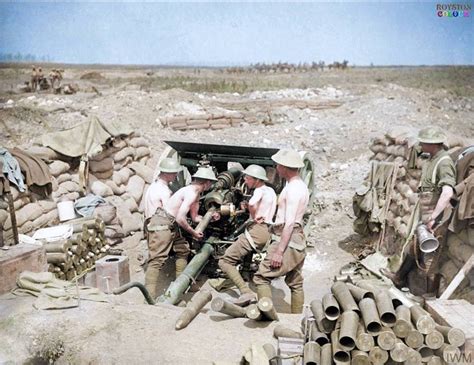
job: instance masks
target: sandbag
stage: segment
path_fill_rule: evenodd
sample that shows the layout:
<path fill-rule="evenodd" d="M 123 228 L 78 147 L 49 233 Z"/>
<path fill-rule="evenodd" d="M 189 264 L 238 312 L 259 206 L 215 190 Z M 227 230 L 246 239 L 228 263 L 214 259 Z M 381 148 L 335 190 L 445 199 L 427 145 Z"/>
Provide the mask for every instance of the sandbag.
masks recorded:
<path fill-rule="evenodd" d="M 117 171 L 114 171 L 112 177 L 112 181 L 118 186 L 122 185 L 127 184 L 130 177 L 133 173 L 128 167 L 126 167 L 122 169 Z"/>
<path fill-rule="evenodd" d="M 130 156 L 128 156 L 124 159 L 119 161 L 114 164 L 114 171 L 116 171 L 120 170 L 124 168 L 128 165 L 133 161 L 133 158 Z"/>
<path fill-rule="evenodd" d="M 50 148 L 41 146 L 33 145 L 26 150 L 27 153 L 33 154 L 37 156 L 41 159 L 45 161 L 49 161 L 58 160 L 61 156 L 55 151 Z"/>
<path fill-rule="evenodd" d="M 57 181 L 58 185 L 62 183 L 67 181 L 71 181 L 71 175 L 68 173 L 63 173 L 56 178 L 56 183 Z"/>
<path fill-rule="evenodd" d="M 37 203 L 29 203 L 17 211 L 16 212 L 16 218 L 17 226 L 20 227 L 24 225 L 27 221 L 31 221 L 39 217 L 43 212 L 40 205 Z M 9 215 L 4 225 L 4 229 L 7 230 L 12 228 L 10 215 Z"/>
<path fill-rule="evenodd" d="M 131 147 L 126 147 L 116 153 L 113 158 L 115 159 L 113 160 L 117 163 L 124 160 L 125 159 L 130 156 L 131 157 L 133 158 L 135 153 L 135 149 Z"/>
<path fill-rule="evenodd" d="M 122 227 L 119 225 L 110 225 L 105 228 L 105 233 L 104 233 L 106 238 L 122 238 L 125 236 Z"/>
<path fill-rule="evenodd" d="M 135 175 L 130 178 L 126 187 L 126 193 L 127 193 L 133 197 L 137 203 L 138 204 L 143 194 L 145 183 L 145 182 L 140 176 L 136 175 Z"/>
<path fill-rule="evenodd" d="M 8 211 L 6 210 L 0 209 L 0 226 L 3 227 L 6 221 L 10 215 Z"/>
<path fill-rule="evenodd" d="M 135 151 L 135 155 L 134 159 L 137 160 L 143 157 L 148 156 L 152 153 L 148 147 L 138 147 Z"/>
<path fill-rule="evenodd" d="M 113 170 L 114 162 L 113 158 L 108 157 L 103 159 L 99 161 L 90 161 L 89 165 L 89 169 L 92 173 L 101 172 L 101 173 L 111 171 Z"/>
<path fill-rule="evenodd" d="M 53 162 L 48 166 L 52 176 L 56 177 L 70 170 L 70 166 L 68 163 L 58 160 L 57 160 Z"/>
<path fill-rule="evenodd" d="M 14 207 L 15 211 L 16 211 L 27 204 L 31 202 L 31 200 L 29 196 L 28 195 L 24 195 L 19 197 L 14 201 Z"/>
<path fill-rule="evenodd" d="M 100 161 L 104 159 L 112 156 L 122 148 L 126 147 L 127 146 L 125 144 L 124 146 L 120 148 L 114 147 L 110 147 L 110 146 L 106 148 L 99 153 L 91 157 L 89 157 L 89 160 L 90 162 L 95 161 Z"/>
<path fill-rule="evenodd" d="M 121 197 L 123 201 L 123 203 L 122 204 L 127 207 L 127 208 L 131 213 L 138 212 L 138 206 L 136 200 L 131 196 L 127 193 Z"/>
<path fill-rule="evenodd" d="M 132 162 L 128 167 L 144 180 L 146 183 L 151 184 L 153 181 L 153 170 L 146 166 L 140 163 L 136 162 Z"/>
<path fill-rule="evenodd" d="M 442 278 L 440 282 L 439 291 L 441 294 L 446 289 L 449 284 L 459 271 L 459 268 L 455 265 L 453 261 L 449 260 L 443 264 L 440 270 L 440 275 L 441 273 Z M 463 280 L 458 287 L 457 290 L 461 290 L 470 284 L 469 280 L 466 276 Z"/>
<path fill-rule="evenodd" d="M 374 159 L 378 161 L 383 161 L 387 160 L 388 155 L 384 153 L 381 152 L 377 153 L 377 154 L 373 156 L 373 160 Z"/>
<path fill-rule="evenodd" d="M 41 200 L 37 202 L 40 206 L 42 210 L 43 214 L 45 214 L 57 208 L 57 203 L 53 201 L 45 200 Z"/>
<path fill-rule="evenodd" d="M 57 197 L 54 197 L 53 195 L 53 199 L 55 202 L 64 201 L 74 201 L 80 197 L 80 196 L 79 192 L 69 192 Z"/>
<path fill-rule="evenodd" d="M 93 216 L 96 217 L 101 218 L 107 226 L 108 225 L 112 223 L 116 217 L 116 208 L 111 204 L 101 204 L 94 209 Z"/>
<path fill-rule="evenodd" d="M 449 256 L 463 263 L 469 259 L 474 252 L 474 247 L 464 244 L 462 240 L 454 233 L 450 232 L 448 239 L 448 244 Z"/>
<path fill-rule="evenodd" d="M 59 210 L 55 209 L 43 214 L 32 222 L 33 228 L 35 230 L 48 226 L 56 225 L 59 221 L 58 211 Z"/>
<path fill-rule="evenodd" d="M 100 181 L 94 181 L 91 186 L 91 192 L 95 195 L 97 195 L 101 197 L 105 197 L 113 195 L 113 192 L 111 188 L 102 182 Z"/>
<path fill-rule="evenodd" d="M 146 165 L 148 161 L 150 158 L 150 156 L 143 156 L 145 157 L 140 157 L 142 158 L 138 159 L 138 162 L 144 165 Z"/>
<path fill-rule="evenodd" d="M 131 232 L 141 230 L 143 225 L 140 220 L 136 217 L 132 215 L 125 205 L 121 205 L 117 206 L 117 216 L 122 227 L 123 231 L 125 235 L 129 235 Z"/>
<path fill-rule="evenodd" d="M 97 179 L 102 180 L 107 180 L 111 178 L 113 174 L 113 170 L 107 170 L 109 171 L 101 172 L 94 172 L 94 175 Z"/>
<path fill-rule="evenodd" d="M 104 183 L 111 188 L 115 196 L 116 195 L 120 195 L 124 194 L 126 190 L 126 186 L 123 185 L 119 186 L 116 185 L 113 180 L 108 180 L 104 181 Z"/>
<path fill-rule="evenodd" d="M 147 147 L 148 145 L 148 143 L 146 139 L 142 137 L 133 137 L 135 138 L 131 138 L 128 142 L 128 145 L 135 148 L 142 147 Z"/>

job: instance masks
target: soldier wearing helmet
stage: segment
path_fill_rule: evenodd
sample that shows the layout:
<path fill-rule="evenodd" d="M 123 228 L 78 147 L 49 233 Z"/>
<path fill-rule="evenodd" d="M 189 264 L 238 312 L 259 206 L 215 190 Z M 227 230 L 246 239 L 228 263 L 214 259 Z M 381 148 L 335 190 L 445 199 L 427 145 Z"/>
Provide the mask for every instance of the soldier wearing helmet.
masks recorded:
<path fill-rule="evenodd" d="M 419 196 L 419 214 L 414 217 L 413 228 L 420 223 L 425 224 L 430 231 L 435 232 L 441 245 L 446 237 L 446 222 L 449 218 L 449 214 L 444 214 L 454 194 L 454 187 L 456 183 L 456 169 L 453 161 L 445 149 L 446 143 L 446 137 L 443 131 L 436 127 L 428 127 L 419 131 L 418 138 L 423 154 L 428 156 L 428 160 L 423 167 L 418 190 Z M 438 261 L 441 247 L 430 253 L 422 253 L 421 259 L 426 275 L 426 289 L 427 295 L 436 295 L 439 284 Z M 409 272 L 415 267 L 417 247 L 412 244 L 406 257 L 396 274 L 383 269 L 383 273 L 391 279 L 396 286 L 402 286 Z"/>
<path fill-rule="evenodd" d="M 259 298 L 272 296 L 270 283 L 274 278 L 285 276 L 285 281 L 291 290 L 291 313 L 301 313 L 304 302 L 303 281 L 302 270 L 306 254 L 306 240 L 303 230 L 303 217 L 309 202 L 309 190 L 299 175 L 299 169 L 305 165 L 297 151 L 283 149 L 271 157 L 277 165 L 276 169 L 278 174 L 288 182 L 280 194 L 278 200 L 278 209 L 276 214 L 275 223 L 272 229 L 272 242 L 268 249 L 267 255 L 261 263 L 257 272 L 254 276 L 253 280 L 257 287 L 257 293 Z"/>
<path fill-rule="evenodd" d="M 253 191 L 252 196 L 248 203 L 248 208 L 250 217 L 244 232 L 237 239 L 226 251 L 224 255 L 219 261 L 219 268 L 232 280 L 239 290 L 241 295 L 235 304 L 240 305 L 245 305 L 256 300 L 257 296 L 249 287 L 235 267 L 247 254 L 261 251 L 269 241 L 271 237 L 270 229 L 276 208 L 276 195 L 273 189 L 264 183 L 268 181 L 265 169 L 257 165 L 250 165 L 243 171 L 245 184 Z"/>
<path fill-rule="evenodd" d="M 202 218 L 198 213 L 200 194 L 206 190 L 217 180 L 213 171 L 209 168 L 199 168 L 197 172 L 193 175 L 193 180 L 191 184 L 180 189 L 164 202 L 163 208 L 159 208 L 151 218 L 146 228 L 148 233 L 148 244 L 150 253 L 150 257 L 145 278 L 145 285 L 151 296 L 155 299 L 157 295 L 156 287 L 159 281 L 159 273 L 169 255 L 172 248 L 176 255 L 176 277 L 182 273 L 187 264 L 187 260 L 190 252 L 190 248 L 189 244 L 181 234 L 179 227 L 190 233 L 196 239 L 201 239 L 203 234 L 194 230 L 187 221 L 188 212 L 194 222 L 199 222 Z M 163 166 L 167 171 L 169 166 Z M 213 219 L 219 219 L 218 214 Z M 174 164 L 170 170 L 174 170 Z M 163 169 L 159 176 L 163 174 Z"/>
<path fill-rule="evenodd" d="M 38 75 L 37 73 L 36 66 L 32 66 L 31 79 L 31 91 L 33 92 L 37 90 L 38 82 Z"/>

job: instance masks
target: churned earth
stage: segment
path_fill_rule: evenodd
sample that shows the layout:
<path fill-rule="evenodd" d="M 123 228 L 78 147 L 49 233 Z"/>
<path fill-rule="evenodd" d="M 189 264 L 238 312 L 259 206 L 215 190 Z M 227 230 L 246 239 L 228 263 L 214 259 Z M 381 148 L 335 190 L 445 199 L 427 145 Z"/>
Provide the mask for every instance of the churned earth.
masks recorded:
<path fill-rule="evenodd" d="M 76 83 L 81 91 L 72 95 L 55 95 L 50 92 L 22 93 L 16 87 L 29 79 L 29 65 L 1 65 L 0 70 L 0 146 L 29 146 L 43 133 L 70 127 L 92 116 L 127 123 L 147 139 L 157 159 L 166 146 L 164 140 L 281 148 L 288 147 L 308 151 L 314 160 L 315 196 L 312 205 L 313 214 L 308 239 L 311 244 L 304 267 L 306 302 L 321 297 L 328 292 L 334 276 L 363 249 L 366 241 L 352 232 L 352 196 L 367 175 L 371 153 L 368 148 L 371 140 L 396 126 L 422 127 L 436 124 L 454 134 L 473 139 L 474 135 L 473 96 L 474 68 L 443 67 L 439 68 L 351 68 L 345 71 L 331 71 L 288 74 L 233 74 L 217 69 L 187 69 L 104 66 L 97 67 L 62 65 L 65 71 L 63 83 Z M 176 332 L 173 325 L 182 308 L 163 305 L 151 306 L 144 304 L 140 293 L 134 289 L 123 295 L 110 298 L 110 303 L 81 302 L 78 308 L 54 311 L 37 311 L 32 306 L 34 299 L 9 295 L 0 297 L 0 363 L 16 364 L 30 361 L 37 352 L 48 353 L 60 363 L 94 364 L 111 363 L 207 364 L 216 361 L 238 363 L 243 353 L 253 344 L 276 343 L 271 334 L 276 323 L 257 323 L 243 319 L 231 319 L 211 311 L 209 306 L 185 329 Z M 175 131 L 163 125 L 168 116 L 194 114 L 204 110 L 225 110 L 236 105 L 243 111 L 268 114 L 270 122 L 213 130 Z M 146 245 L 138 232 L 120 245 L 130 257 L 132 276 L 138 280 L 144 279 L 140 262 Z M 301 316 L 289 314 L 289 295 L 284 283 L 280 279 L 275 283 L 274 294 L 282 323 L 297 330 Z M 338 101 L 341 106 L 320 110 L 282 105 L 281 100 Z M 264 106 L 264 110 L 257 110 L 256 104 Z M 91 72 L 87 78 L 80 77 Z"/>

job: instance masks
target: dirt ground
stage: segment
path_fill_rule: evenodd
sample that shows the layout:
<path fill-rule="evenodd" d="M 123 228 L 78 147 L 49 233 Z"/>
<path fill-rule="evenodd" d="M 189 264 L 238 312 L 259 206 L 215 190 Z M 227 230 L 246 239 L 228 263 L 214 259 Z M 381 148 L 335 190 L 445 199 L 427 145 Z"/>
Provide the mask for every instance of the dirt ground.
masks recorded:
<path fill-rule="evenodd" d="M 63 83 L 77 83 L 81 91 L 73 95 L 55 95 L 50 92 L 20 93 L 17 86 L 29 79 L 29 65 L 0 65 L 0 146 L 30 146 L 42 133 L 70 127 L 94 115 L 105 121 L 114 120 L 129 124 L 146 138 L 157 156 L 164 150 L 165 140 L 268 147 L 289 147 L 310 152 L 315 164 L 315 199 L 312 207 L 314 214 L 308 239 L 311 244 L 304 268 L 306 302 L 321 297 L 328 292 L 334 275 L 363 248 L 366 241 L 352 232 L 352 196 L 368 172 L 371 139 L 396 126 L 422 127 L 436 124 L 449 131 L 472 139 L 474 135 L 474 68 L 443 67 L 439 68 L 362 68 L 334 71 L 287 74 L 231 74 L 215 69 L 190 69 L 123 67 L 94 67 L 62 65 L 65 70 Z M 207 364 L 217 361 L 236 363 L 251 344 L 276 343 L 271 334 L 275 323 L 256 324 L 245 319 L 229 319 L 212 312 L 209 307 L 186 329 L 174 332 L 174 324 L 181 308 L 145 305 L 139 291 L 132 290 L 119 297 L 111 297 L 111 303 L 81 302 L 80 308 L 58 311 L 38 311 L 32 308 L 32 298 L 0 297 L 0 363 L 16 364 L 28 362 L 43 342 L 63 353 L 57 363 L 97 364 L 108 363 Z M 245 125 L 219 130 L 175 131 L 163 126 L 162 122 L 166 116 L 197 113 L 204 110 L 220 110 L 238 106 L 239 110 L 254 110 L 257 104 L 265 106 L 259 112 L 271 116 L 271 123 Z M 133 279 L 143 280 L 143 272 L 138 261 L 145 247 L 139 233 L 126 240 L 122 246 L 130 257 Z M 272 102 L 291 99 L 309 101 L 339 101 L 341 106 L 325 110 L 301 109 L 279 103 L 272 108 Z M 289 313 L 288 291 L 283 281 L 276 281 L 274 291 L 278 310 Z M 282 314 L 281 322 L 297 329 L 301 315 Z M 46 75 L 53 66 L 43 65 Z M 80 76 L 93 71 L 86 80 Z"/>

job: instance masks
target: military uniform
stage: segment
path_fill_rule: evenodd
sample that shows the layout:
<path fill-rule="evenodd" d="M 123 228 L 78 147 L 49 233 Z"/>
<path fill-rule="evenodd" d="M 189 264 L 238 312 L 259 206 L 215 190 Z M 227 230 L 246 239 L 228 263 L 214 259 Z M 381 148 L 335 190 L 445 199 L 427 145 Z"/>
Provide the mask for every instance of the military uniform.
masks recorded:
<path fill-rule="evenodd" d="M 441 219 L 436 217 L 431 217 L 439 199 L 444 185 L 454 187 L 456 184 L 456 171 L 454 163 L 446 150 L 441 150 L 434 156 L 430 160 L 423 168 L 419 186 L 419 215 L 418 219 L 425 224 L 429 222 L 432 218 Z M 428 275 L 432 275 L 437 274 L 438 270 L 437 259 L 443 247 L 439 247 L 436 251 L 428 253 L 422 253 L 421 258 L 426 271 Z M 446 237 L 446 218 L 445 216 L 436 230 L 437 235 L 441 245 Z"/>
<path fill-rule="evenodd" d="M 294 298 L 304 298 L 303 287 L 303 278 L 302 271 L 306 254 L 306 239 L 303 231 L 303 227 L 299 224 L 295 224 L 288 246 L 283 255 L 282 265 L 276 269 L 271 267 L 270 259 L 277 248 L 280 240 L 280 237 L 284 224 L 272 226 L 272 242 L 268 249 L 266 258 L 260 264 L 258 272 L 254 276 L 253 280 L 256 285 L 269 285 L 274 278 L 285 276 L 285 281 L 290 289 L 292 297 L 292 313 L 298 313 L 300 308 L 293 308 Z"/>
<path fill-rule="evenodd" d="M 149 254 L 148 261 L 148 265 L 145 277 L 145 285 L 150 294 L 154 299 L 157 296 L 156 289 L 158 283 L 159 273 L 169 255 L 171 248 L 176 253 L 176 276 L 182 273 L 187 264 L 187 259 L 190 252 L 190 248 L 189 244 L 182 236 L 178 225 L 174 217 L 169 214 L 162 208 L 158 208 L 153 216 L 145 221 Z"/>

